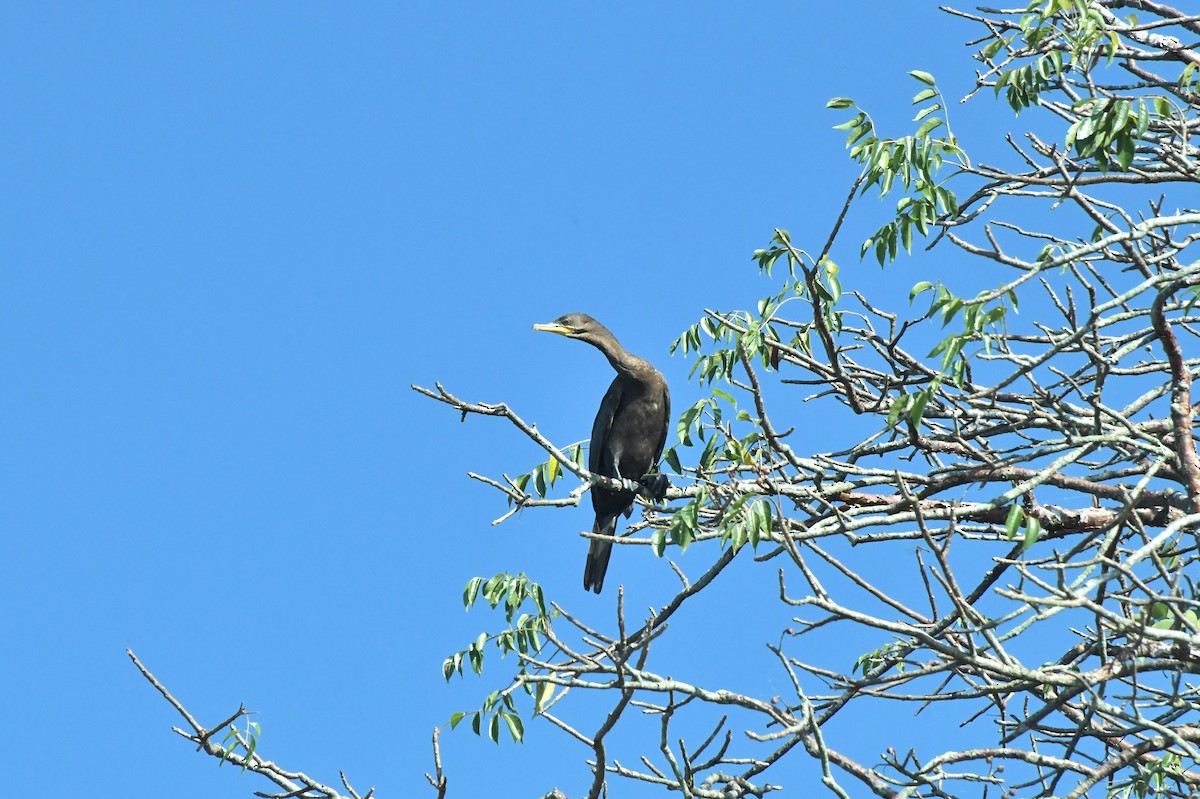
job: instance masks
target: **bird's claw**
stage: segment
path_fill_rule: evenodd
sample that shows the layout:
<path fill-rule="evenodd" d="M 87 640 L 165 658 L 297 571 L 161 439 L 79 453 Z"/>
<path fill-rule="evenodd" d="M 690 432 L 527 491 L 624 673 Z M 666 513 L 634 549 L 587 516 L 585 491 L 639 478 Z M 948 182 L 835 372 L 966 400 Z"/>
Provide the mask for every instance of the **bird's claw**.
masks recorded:
<path fill-rule="evenodd" d="M 643 489 L 656 501 L 664 499 L 670 486 L 669 480 L 666 475 L 660 473 L 644 475 L 638 482 Z"/>
<path fill-rule="evenodd" d="M 636 494 L 640 492 L 642 488 L 641 482 L 626 478 L 620 478 L 620 482 L 622 486 L 623 490 Z"/>

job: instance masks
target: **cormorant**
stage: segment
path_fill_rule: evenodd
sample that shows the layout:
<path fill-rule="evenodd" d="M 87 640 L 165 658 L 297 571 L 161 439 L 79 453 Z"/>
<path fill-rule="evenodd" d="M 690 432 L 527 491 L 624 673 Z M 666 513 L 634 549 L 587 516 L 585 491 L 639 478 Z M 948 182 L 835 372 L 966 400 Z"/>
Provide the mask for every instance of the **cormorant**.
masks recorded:
<path fill-rule="evenodd" d="M 643 484 L 656 496 L 661 497 L 667 486 L 665 475 L 649 475 L 662 453 L 670 420 L 670 400 L 667 382 L 653 366 L 623 349 L 613 334 L 589 315 L 569 312 L 548 324 L 535 324 L 532 329 L 555 333 L 591 344 L 604 354 L 617 373 L 603 398 L 593 426 L 589 450 L 588 468 L 592 473 Z M 612 536 L 615 532 L 620 514 L 630 515 L 636 493 L 630 489 L 617 491 L 596 485 L 590 489 L 596 517 L 592 533 Z M 590 540 L 583 582 L 584 588 L 600 594 L 612 547 L 611 541 L 594 538 Z"/>

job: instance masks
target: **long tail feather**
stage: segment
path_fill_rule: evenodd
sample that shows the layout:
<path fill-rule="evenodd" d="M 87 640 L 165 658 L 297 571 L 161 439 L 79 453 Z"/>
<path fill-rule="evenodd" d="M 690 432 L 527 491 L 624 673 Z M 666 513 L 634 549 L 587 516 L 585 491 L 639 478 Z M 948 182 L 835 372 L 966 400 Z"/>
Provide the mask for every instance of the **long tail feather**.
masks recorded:
<path fill-rule="evenodd" d="M 592 590 L 597 594 L 601 593 L 604 579 L 611 553 L 612 546 L 611 542 L 598 539 L 590 539 L 583 581 L 585 590 Z M 593 529 L 593 533 L 611 536 L 615 533 L 619 513 L 602 517 L 597 517 Z"/>

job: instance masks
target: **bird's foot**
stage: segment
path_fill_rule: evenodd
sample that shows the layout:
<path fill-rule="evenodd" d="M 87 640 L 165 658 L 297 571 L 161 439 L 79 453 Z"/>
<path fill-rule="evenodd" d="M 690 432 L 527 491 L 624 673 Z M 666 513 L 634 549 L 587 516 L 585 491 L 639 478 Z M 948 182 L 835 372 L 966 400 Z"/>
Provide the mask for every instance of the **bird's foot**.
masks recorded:
<path fill-rule="evenodd" d="M 624 490 L 631 493 L 636 494 L 640 493 L 642 489 L 642 484 L 638 481 L 627 478 L 619 478 L 623 489 Z"/>
<path fill-rule="evenodd" d="M 671 487 L 667 476 L 660 473 L 646 474 L 638 481 L 641 487 L 645 489 L 650 495 L 652 499 L 659 501 L 664 499 L 669 488 Z"/>

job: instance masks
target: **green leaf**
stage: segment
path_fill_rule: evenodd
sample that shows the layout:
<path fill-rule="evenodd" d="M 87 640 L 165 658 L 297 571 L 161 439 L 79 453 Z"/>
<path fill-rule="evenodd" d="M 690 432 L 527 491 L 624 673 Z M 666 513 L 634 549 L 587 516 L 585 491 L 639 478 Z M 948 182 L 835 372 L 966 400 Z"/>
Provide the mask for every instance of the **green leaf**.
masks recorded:
<path fill-rule="evenodd" d="M 1024 518 L 1024 513 L 1022 507 L 1018 504 L 1014 503 L 1007 516 L 1005 524 L 1006 538 L 1011 541 L 1015 538 L 1017 530 L 1021 524 Z"/>
<path fill-rule="evenodd" d="M 489 606 L 494 608 L 498 602 L 497 593 L 497 589 L 503 584 L 504 578 L 504 574 L 499 574 L 487 580 L 482 587 L 482 596 L 488 602 Z"/>
<path fill-rule="evenodd" d="M 920 281 L 914 285 L 910 292 L 910 302 L 923 292 L 933 289 L 934 284 L 929 281 Z"/>
<path fill-rule="evenodd" d="M 242 769 L 243 772 L 251 765 L 258 741 L 256 737 L 251 737 L 244 759 L 244 763 Z"/>
<path fill-rule="evenodd" d="M 908 414 L 909 418 L 913 425 L 919 427 L 923 416 L 924 410 L 931 396 L 930 390 L 923 390 L 916 395 L 909 409 Z"/>
<path fill-rule="evenodd" d="M 771 537 L 772 527 L 772 507 L 769 501 L 761 499 L 754 503 L 751 511 L 755 521 L 752 528 L 751 541 L 752 546 L 756 547 L 759 540 Z"/>
<path fill-rule="evenodd" d="M 464 608 L 468 609 L 474 604 L 484 580 L 482 577 L 474 577 L 469 582 L 464 590 L 463 597 Z"/>
<path fill-rule="evenodd" d="M 912 227 L 911 220 L 907 218 L 903 218 L 900 227 L 900 237 L 901 243 L 906 252 L 911 254 L 912 238 Z"/>
<path fill-rule="evenodd" d="M 461 711 L 456 711 L 451 715 L 449 724 L 452 730 L 459 724 L 466 715 L 467 714 Z"/>
<path fill-rule="evenodd" d="M 840 282 L 834 273 L 827 276 L 829 299 L 830 304 L 836 304 L 840 299 L 842 292 Z"/>
<path fill-rule="evenodd" d="M 226 735 L 221 743 L 225 746 L 225 750 L 219 763 L 219 767 L 223 765 L 226 761 L 230 759 L 235 752 L 236 743 L 232 747 L 227 744 L 231 738 L 235 738 L 237 734 L 237 729 L 231 729 Z"/>
<path fill-rule="evenodd" d="M 852 146 L 857 142 L 870 134 L 872 130 L 870 123 L 863 123 L 854 128 L 847 137 L 846 146 L 851 149 L 852 157 L 857 148 Z"/>
<path fill-rule="evenodd" d="M 651 542 L 652 550 L 656 557 L 661 558 L 665 551 L 667 531 L 660 529 L 656 529 L 652 535 Z"/>
<path fill-rule="evenodd" d="M 523 724 L 519 716 L 514 713 L 504 713 L 502 716 L 514 741 L 518 743 L 523 742 Z"/>
<path fill-rule="evenodd" d="M 679 509 L 672 518 L 669 528 L 672 542 L 679 546 L 681 551 L 685 551 L 693 541 L 698 519 L 700 504 L 703 498 L 698 496 Z"/>
<path fill-rule="evenodd" d="M 869 136 L 850 149 L 849 154 L 850 158 L 859 162 L 861 156 L 864 152 L 878 143 L 877 137 Z"/>
<path fill-rule="evenodd" d="M 907 408 L 912 400 L 912 395 L 907 394 L 903 394 L 893 400 L 887 418 L 887 427 L 890 429 L 894 427 L 900 416 Z"/>
<path fill-rule="evenodd" d="M 942 109 L 941 103 L 935 103 L 930 106 L 921 109 L 914 118 L 913 121 L 919 121 L 921 120 L 930 114 L 938 111 Z M 921 138 L 921 134 L 918 130 L 917 138 Z"/>
<path fill-rule="evenodd" d="M 965 338 L 960 335 L 949 337 L 947 345 L 942 357 L 941 367 L 942 371 L 947 371 L 951 364 L 961 351 Z"/>
<path fill-rule="evenodd" d="M 938 117 L 931 117 L 923 122 L 914 134 L 915 138 L 919 139 L 923 138 L 931 131 L 945 123 Z"/>
<path fill-rule="evenodd" d="M 557 458 L 552 456 L 546 463 L 546 479 L 552 487 L 560 475 L 561 466 Z"/>
<path fill-rule="evenodd" d="M 833 126 L 833 130 L 850 130 L 856 128 L 867 120 L 866 115 L 860 112 L 850 119 L 838 125 Z"/>
<path fill-rule="evenodd" d="M 739 548 L 746 543 L 750 543 L 755 549 L 762 536 L 761 518 L 757 512 L 756 502 L 747 516 L 741 530 L 736 531 L 735 540 L 736 548 Z"/>
<path fill-rule="evenodd" d="M 1128 135 L 1121 135 L 1117 140 L 1115 159 L 1120 166 L 1122 171 L 1128 171 L 1134 159 L 1136 146 L 1133 137 Z"/>
<path fill-rule="evenodd" d="M 553 694 L 555 685 L 549 682 L 542 682 L 537 684 L 535 691 L 535 711 L 540 712 L 547 705 Z"/>
<path fill-rule="evenodd" d="M 953 216 L 958 213 L 958 205 L 956 196 L 954 192 L 947 188 L 939 186 L 934 190 L 938 201 L 947 214 Z"/>
<path fill-rule="evenodd" d="M 733 501 L 724 510 L 722 520 L 722 524 L 726 524 L 737 518 L 738 514 L 746 503 L 754 497 L 750 494 L 743 494 Z"/>
<path fill-rule="evenodd" d="M 933 88 L 927 88 L 922 90 L 912 98 L 912 104 L 915 105 L 937 96 L 937 90 Z"/>
<path fill-rule="evenodd" d="M 932 74 L 919 70 L 911 70 L 908 74 L 923 83 L 929 86 L 935 86 L 936 82 Z"/>
<path fill-rule="evenodd" d="M 948 302 L 942 310 L 943 320 L 943 328 L 949 323 L 963 306 L 963 300 L 959 298 L 954 298 Z"/>
<path fill-rule="evenodd" d="M 1005 44 L 1005 39 L 997 38 L 988 44 L 981 52 L 982 58 L 987 59 L 994 57 Z"/>
<path fill-rule="evenodd" d="M 833 109 L 843 109 L 851 107 L 854 105 L 854 101 L 850 98 L 836 97 L 829 100 L 826 105 L 826 108 Z"/>
<path fill-rule="evenodd" d="M 964 321 L 964 327 L 968 335 L 978 331 L 977 321 L 980 312 L 983 306 L 976 304 L 971 304 L 966 306 L 963 313 Z"/>
<path fill-rule="evenodd" d="M 1037 542 L 1041 528 L 1040 522 L 1035 517 L 1028 517 L 1026 520 L 1026 529 L 1022 546 L 1022 551 L 1027 551 L 1033 544 Z"/>

